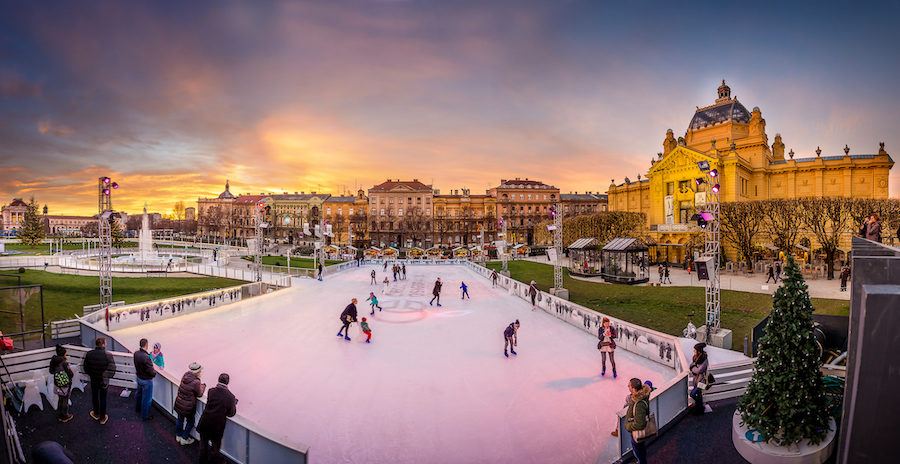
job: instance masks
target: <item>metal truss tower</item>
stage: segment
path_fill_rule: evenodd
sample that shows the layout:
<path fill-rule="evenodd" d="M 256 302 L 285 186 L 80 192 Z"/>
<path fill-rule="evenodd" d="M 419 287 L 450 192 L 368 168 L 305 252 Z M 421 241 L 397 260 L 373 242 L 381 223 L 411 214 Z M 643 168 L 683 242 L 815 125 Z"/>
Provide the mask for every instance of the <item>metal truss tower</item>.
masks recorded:
<path fill-rule="evenodd" d="M 108 177 L 104 176 L 98 179 L 98 231 L 99 245 L 98 249 L 100 306 L 106 311 L 108 325 L 108 310 L 112 301 L 113 293 L 111 263 L 112 259 L 112 221 L 116 220 L 112 207 L 111 198 L 112 191 L 118 188 L 118 184 Z"/>
<path fill-rule="evenodd" d="M 707 186 L 706 211 L 711 214 L 712 220 L 708 222 L 705 234 L 704 256 L 712 258 L 711 267 L 705 289 L 706 329 L 706 339 L 708 344 L 712 334 L 717 332 L 721 327 L 721 321 L 720 317 L 721 305 L 720 265 L 721 259 L 720 234 L 719 197 L 717 178 L 717 170 L 705 171 Z"/>

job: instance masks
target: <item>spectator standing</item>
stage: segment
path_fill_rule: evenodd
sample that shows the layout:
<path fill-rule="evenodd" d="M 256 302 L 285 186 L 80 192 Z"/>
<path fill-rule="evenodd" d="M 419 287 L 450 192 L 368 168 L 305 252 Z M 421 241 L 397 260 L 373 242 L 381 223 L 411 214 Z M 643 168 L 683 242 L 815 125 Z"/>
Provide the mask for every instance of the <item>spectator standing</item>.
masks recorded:
<path fill-rule="evenodd" d="M 236 413 L 236 405 L 238 401 L 228 388 L 230 377 L 226 372 L 219 375 L 217 385 L 209 390 L 206 406 L 202 414 L 197 427 L 201 440 L 200 464 L 221 462 L 222 458 L 220 454 L 221 443 L 226 425 L 227 417 L 233 417 Z"/>
<path fill-rule="evenodd" d="M 181 380 L 178 390 L 175 402 L 174 409 L 177 415 L 176 420 L 176 440 L 183 445 L 187 445 L 192 444 L 195 440 L 190 436 L 193 428 L 196 414 L 197 400 L 202 397 L 206 389 L 206 384 L 201 382 L 202 367 L 198 362 L 194 362 L 189 365 L 189 371 L 184 374 Z"/>
<path fill-rule="evenodd" d="M 844 292 L 847 288 L 847 284 L 849 277 L 850 271 L 848 266 L 844 265 L 841 270 L 840 275 L 840 291 Z"/>
<path fill-rule="evenodd" d="M 647 464 L 647 457 L 646 442 L 635 440 L 633 432 L 644 430 L 648 424 L 650 387 L 641 383 L 640 379 L 632 378 L 629 382 L 629 390 L 630 396 L 627 409 L 625 427 L 628 432 L 631 432 L 631 442 L 635 457 L 639 464 Z"/>
<path fill-rule="evenodd" d="M 881 234 L 881 224 L 879 215 L 876 212 L 870 215 L 865 237 L 866 239 L 880 243 L 882 241 Z"/>
<path fill-rule="evenodd" d="M 668 265 L 667 265 L 665 266 L 664 267 L 664 283 L 667 283 L 672 284 L 672 282 L 670 278 L 670 269 Z"/>
<path fill-rule="evenodd" d="M 858 236 L 862 238 L 866 238 L 867 237 L 869 221 L 870 221 L 871 215 L 867 215 L 863 220 L 858 231 Z"/>
<path fill-rule="evenodd" d="M 139 414 L 142 420 L 146 421 L 152 419 L 150 412 L 153 394 L 153 379 L 156 375 L 154 364 L 148 351 L 148 339 L 141 339 L 139 343 L 140 349 L 134 353 L 133 358 L 137 383 L 137 387 L 135 397 L 135 412 Z"/>
<path fill-rule="evenodd" d="M 693 377 L 692 383 L 693 387 L 690 393 L 690 397 L 695 401 L 691 411 L 697 412 L 701 412 L 705 410 L 703 402 L 703 390 L 708 383 L 708 369 L 709 365 L 708 356 L 705 352 L 706 343 L 698 343 L 694 345 L 694 351 L 689 369 Z"/>
<path fill-rule="evenodd" d="M 164 356 L 161 350 L 161 344 L 157 342 L 158 343 L 154 343 L 153 349 L 150 355 L 151 359 L 155 365 L 160 368 L 164 368 L 165 366 Z"/>
<path fill-rule="evenodd" d="M 50 360 L 49 370 L 54 380 L 54 388 L 55 392 L 58 397 L 57 410 L 58 420 L 65 423 L 71 420 L 74 416 L 69 413 L 69 398 L 71 391 L 74 374 L 68 363 L 66 353 L 66 349 L 60 345 L 56 345 L 55 350 L 56 354 Z"/>
<path fill-rule="evenodd" d="M 116 371 L 116 364 L 112 354 L 106 351 L 106 342 L 105 338 L 100 337 L 95 339 L 95 348 L 85 355 L 83 369 L 85 374 L 89 376 L 92 396 L 92 408 L 90 415 L 94 420 L 98 420 L 102 424 L 106 424 L 108 420 L 107 409 L 107 398 L 109 379 L 112 378 Z"/>
<path fill-rule="evenodd" d="M 663 265 L 659 263 L 658 268 L 659 284 L 663 284 L 664 282 L 664 272 Z"/>
<path fill-rule="evenodd" d="M 322 281 L 323 279 L 323 266 L 321 262 L 322 261 L 320 261 L 317 266 L 317 277 L 319 281 Z"/>
<path fill-rule="evenodd" d="M 776 284 L 781 277 L 781 274 L 782 270 L 781 261 L 776 261 L 775 264 L 774 274 L 775 278 L 775 282 Z"/>

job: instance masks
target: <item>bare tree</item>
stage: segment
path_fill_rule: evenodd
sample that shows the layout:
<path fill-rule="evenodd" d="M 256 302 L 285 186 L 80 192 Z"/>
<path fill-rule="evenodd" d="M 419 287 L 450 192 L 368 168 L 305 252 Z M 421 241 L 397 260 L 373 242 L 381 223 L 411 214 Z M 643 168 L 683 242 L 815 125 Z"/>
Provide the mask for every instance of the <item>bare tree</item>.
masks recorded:
<path fill-rule="evenodd" d="M 792 253 L 800 237 L 802 223 L 799 219 L 801 203 L 796 199 L 775 199 L 760 202 L 760 207 L 764 216 L 762 223 L 763 229 L 772 241 L 775 247 L 787 254 Z"/>
<path fill-rule="evenodd" d="M 746 263 L 748 267 L 752 267 L 754 242 L 763 226 L 765 214 L 761 202 L 752 201 L 746 202 L 729 202 L 720 204 L 719 215 L 721 222 L 720 232 L 725 240 L 733 245 L 737 250 L 740 260 Z"/>
<path fill-rule="evenodd" d="M 183 201 L 179 201 L 174 204 L 173 209 L 174 220 L 183 220 L 185 216 L 185 206 Z"/>
<path fill-rule="evenodd" d="M 835 197 L 826 197 L 824 198 L 804 198 L 800 200 L 800 219 L 803 224 L 815 237 L 826 257 L 827 279 L 834 279 L 834 261 L 839 248 L 840 239 L 842 234 L 851 232 L 851 200 Z"/>

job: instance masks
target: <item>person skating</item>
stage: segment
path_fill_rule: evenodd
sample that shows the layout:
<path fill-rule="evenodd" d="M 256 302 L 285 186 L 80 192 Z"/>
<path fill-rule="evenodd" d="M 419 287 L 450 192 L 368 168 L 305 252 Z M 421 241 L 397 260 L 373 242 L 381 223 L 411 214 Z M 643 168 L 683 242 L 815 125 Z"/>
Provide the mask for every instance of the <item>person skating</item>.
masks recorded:
<path fill-rule="evenodd" d="M 366 343 L 370 343 L 372 335 L 372 332 L 366 317 L 363 317 L 361 321 L 360 326 L 362 331 L 367 337 L 365 341 Z"/>
<path fill-rule="evenodd" d="M 506 327 L 503 333 L 505 342 L 504 343 L 504 353 L 505 357 L 509 357 L 508 349 L 514 355 L 518 355 L 514 348 L 517 346 L 517 332 L 520 327 L 520 323 L 518 319 Z"/>
<path fill-rule="evenodd" d="M 236 413 L 236 405 L 238 401 L 228 388 L 230 378 L 227 373 L 221 373 L 218 378 L 218 384 L 208 392 L 207 403 L 197 427 L 201 439 L 200 464 L 221 462 L 220 448 L 226 424 L 227 417 L 233 417 Z"/>
<path fill-rule="evenodd" d="M 767 266 L 767 278 L 766 283 L 768 284 L 770 280 L 773 280 L 775 284 L 777 281 L 775 278 L 774 267 L 770 265 L 771 266 Z"/>
<path fill-rule="evenodd" d="M 402 277 L 403 280 L 406 280 L 406 266 L 404 262 L 401 267 Z"/>
<path fill-rule="evenodd" d="M 492 288 L 494 288 L 497 286 L 498 280 L 498 274 L 496 270 L 493 270 L 491 276 L 492 284 Z"/>
<path fill-rule="evenodd" d="M 432 305 L 437 299 L 437 306 L 440 307 L 442 306 L 440 302 L 440 295 L 442 284 L 440 277 L 438 277 L 434 285 L 433 290 L 433 297 L 429 304 Z"/>
<path fill-rule="evenodd" d="M 339 337 L 343 336 L 345 340 L 350 341 L 349 332 L 349 327 L 351 323 L 356 321 L 358 316 L 356 305 L 358 299 L 353 298 L 350 304 L 345 307 L 339 318 L 342 324 L 342 326 L 337 335 Z"/>
<path fill-rule="evenodd" d="M 528 290 L 528 294 L 530 297 L 532 305 L 532 310 L 536 310 L 536 297 L 538 293 L 536 283 L 533 279 L 530 283 L 530 285 Z"/>
<path fill-rule="evenodd" d="M 376 271 L 373 269 L 370 274 L 371 282 L 370 280 L 370 285 L 374 285 L 377 283 L 376 278 Z"/>
<path fill-rule="evenodd" d="M 598 332 L 599 341 L 597 346 L 601 353 L 602 367 L 601 376 L 604 376 L 606 371 L 606 357 L 609 356 L 613 374 L 613 378 L 617 378 L 617 373 L 614 352 L 616 348 L 615 340 L 617 336 L 615 328 L 611 326 L 610 318 L 604 317 Z"/>
<path fill-rule="evenodd" d="M 381 312 L 383 309 L 379 304 L 379 302 L 377 298 L 373 292 L 370 292 L 370 296 L 366 300 L 370 302 L 371 310 L 370 316 L 375 314 L 375 310 L 376 306 Z"/>
<path fill-rule="evenodd" d="M 387 276 L 386 275 L 383 281 L 383 285 L 382 294 L 386 294 L 389 288 L 390 282 Z"/>
<path fill-rule="evenodd" d="M 461 284 L 460 288 L 462 293 L 461 294 L 461 299 L 465 299 L 467 298 L 471 299 L 468 293 L 468 287 L 465 282 L 461 282 Z"/>
<path fill-rule="evenodd" d="M 174 409 L 176 413 L 176 440 L 182 445 L 190 445 L 195 441 L 191 434 L 194 424 L 196 413 L 197 399 L 202 397 L 206 389 L 206 384 L 201 382 L 202 367 L 198 362 L 194 362 L 189 365 L 189 369 L 183 376 L 180 383 L 174 405 Z"/>
<path fill-rule="evenodd" d="M 323 266 L 321 262 L 319 262 L 317 266 L 317 279 L 320 281 L 324 280 L 323 279 Z"/>
<path fill-rule="evenodd" d="M 633 432 L 644 430 L 647 426 L 650 412 L 649 405 L 649 398 L 651 391 L 650 387 L 641 383 L 641 379 L 633 378 L 629 382 L 628 388 L 630 393 L 629 406 L 627 407 L 625 429 L 631 433 L 631 442 L 635 457 L 639 464 L 646 464 L 647 460 L 646 453 L 646 440 L 637 441 L 634 438 Z"/>
<path fill-rule="evenodd" d="M 113 377 L 116 371 L 116 364 L 112 354 L 106 351 L 106 340 L 102 337 L 95 338 L 95 348 L 86 354 L 84 360 L 83 369 L 85 373 L 89 377 L 92 397 L 92 408 L 90 415 L 94 420 L 98 420 L 101 425 L 106 424 L 108 420 L 107 409 L 107 396 L 109 383 L 109 379 Z"/>
<path fill-rule="evenodd" d="M 386 272 L 388 264 L 386 259 L 384 262 L 383 269 L 383 271 Z"/>
<path fill-rule="evenodd" d="M 72 387 L 72 380 L 74 377 L 74 372 L 69 366 L 66 354 L 66 349 L 60 345 L 56 345 L 55 350 L 56 354 L 50 359 L 49 372 L 53 378 L 54 386 L 54 391 L 58 397 L 57 408 L 57 414 L 59 422 L 69 422 L 74 416 L 69 411 L 69 398 Z"/>
<path fill-rule="evenodd" d="M 147 349 L 148 345 L 148 339 L 141 339 L 139 343 L 140 349 L 134 353 L 133 358 L 137 383 L 137 388 L 135 392 L 135 412 L 139 414 L 142 420 L 146 421 L 154 418 L 150 413 L 153 395 L 153 379 L 156 375 L 154 364 Z"/>
<path fill-rule="evenodd" d="M 395 282 L 398 280 L 397 277 L 399 270 L 397 265 L 395 263 L 392 267 L 392 273 L 393 281 Z"/>

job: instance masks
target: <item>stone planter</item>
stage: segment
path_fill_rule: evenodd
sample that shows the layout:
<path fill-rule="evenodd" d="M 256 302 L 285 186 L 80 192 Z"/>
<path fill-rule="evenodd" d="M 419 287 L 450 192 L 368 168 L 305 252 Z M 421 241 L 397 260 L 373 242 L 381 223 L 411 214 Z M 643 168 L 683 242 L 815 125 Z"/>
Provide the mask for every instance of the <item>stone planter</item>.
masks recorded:
<path fill-rule="evenodd" d="M 733 417 L 732 437 L 734 446 L 741 456 L 752 464 L 822 464 L 829 458 L 834 450 L 836 431 L 836 425 L 833 419 L 829 419 L 829 431 L 823 441 L 815 445 L 804 442 L 787 447 L 780 446 L 762 441 L 760 434 L 741 425 L 740 413 L 736 410 Z"/>

